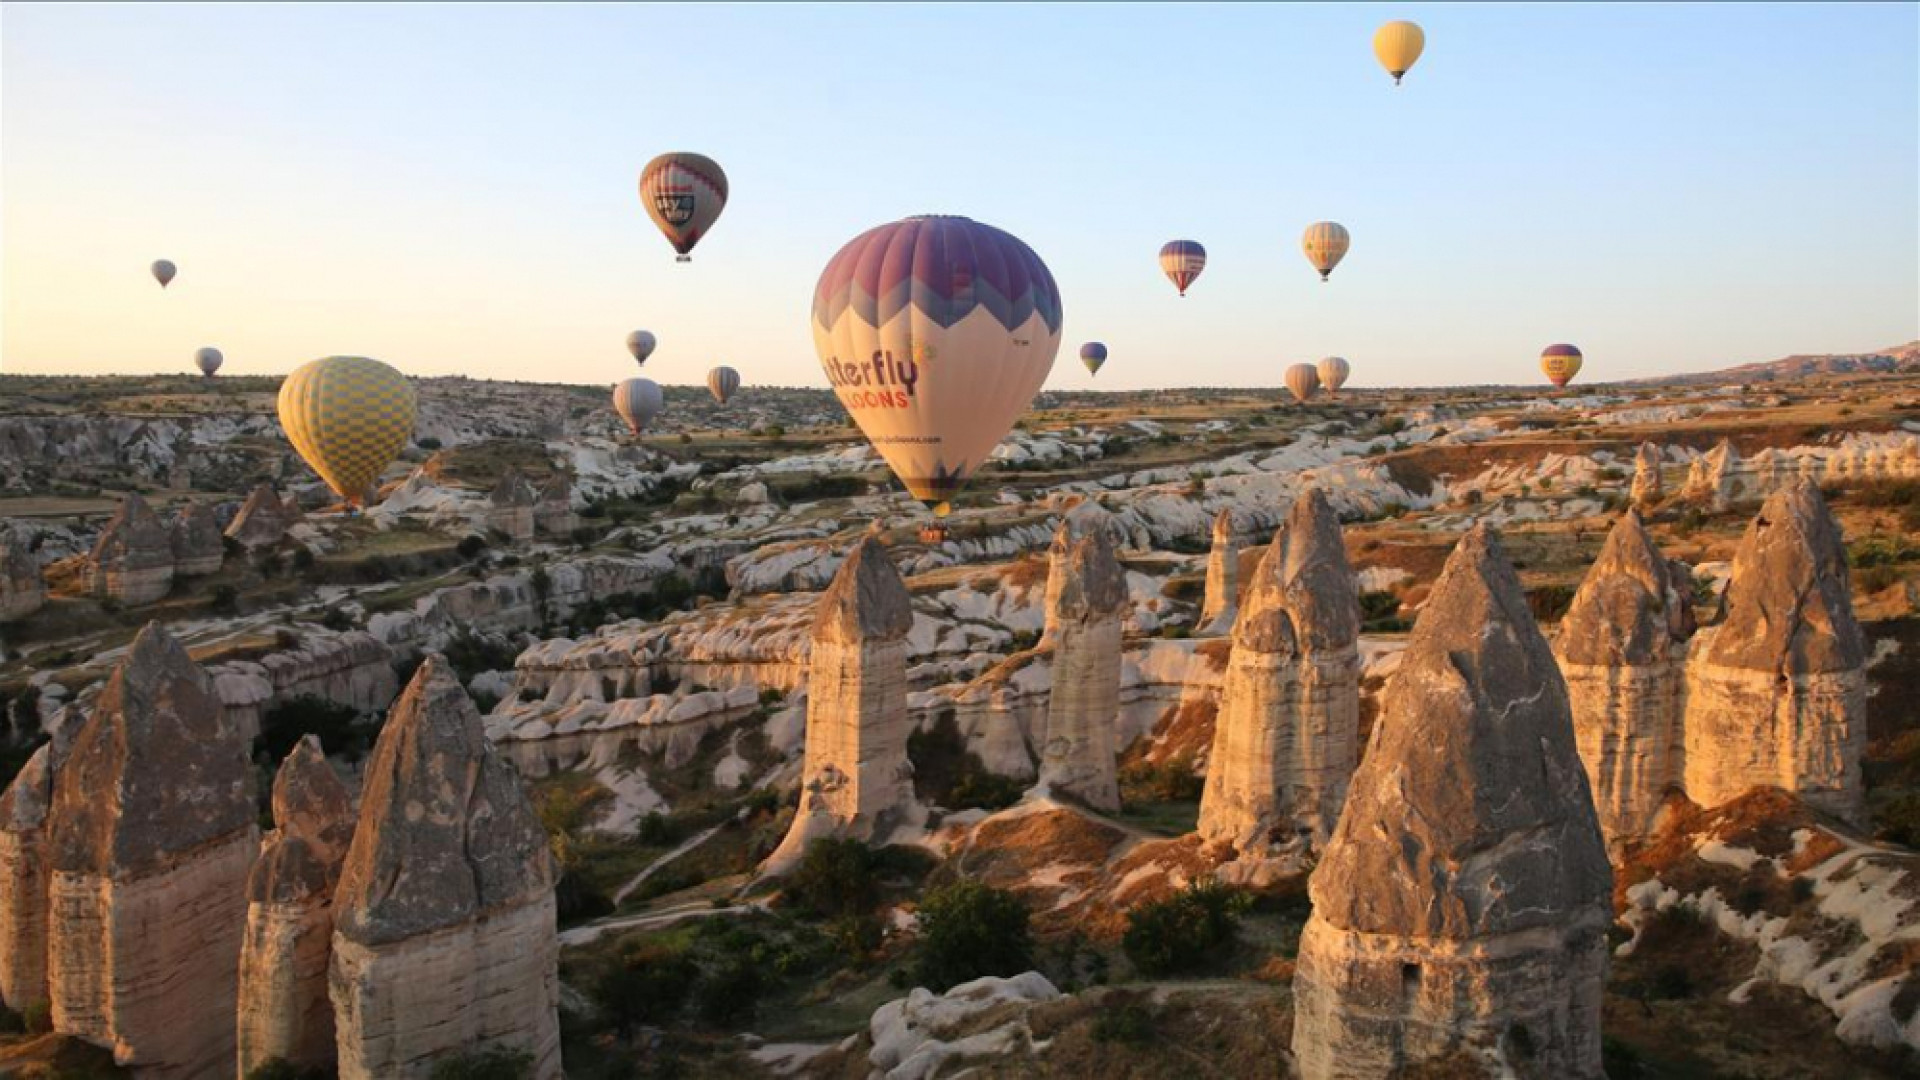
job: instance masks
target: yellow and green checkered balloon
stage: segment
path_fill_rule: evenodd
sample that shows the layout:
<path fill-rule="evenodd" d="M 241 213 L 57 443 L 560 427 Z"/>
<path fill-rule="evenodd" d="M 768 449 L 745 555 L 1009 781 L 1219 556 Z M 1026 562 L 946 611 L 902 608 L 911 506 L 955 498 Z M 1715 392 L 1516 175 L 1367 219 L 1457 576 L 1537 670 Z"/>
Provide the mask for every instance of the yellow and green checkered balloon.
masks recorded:
<path fill-rule="evenodd" d="M 311 361 L 294 370 L 283 382 L 278 397 L 278 418 L 290 442 L 302 457 L 337 494 L 351 503 L 363 503 L 369 489 L 408 441 L 417 415 L 414 390 L 399 371 L 381 362 L 363 357 L 336 356 Z"/>

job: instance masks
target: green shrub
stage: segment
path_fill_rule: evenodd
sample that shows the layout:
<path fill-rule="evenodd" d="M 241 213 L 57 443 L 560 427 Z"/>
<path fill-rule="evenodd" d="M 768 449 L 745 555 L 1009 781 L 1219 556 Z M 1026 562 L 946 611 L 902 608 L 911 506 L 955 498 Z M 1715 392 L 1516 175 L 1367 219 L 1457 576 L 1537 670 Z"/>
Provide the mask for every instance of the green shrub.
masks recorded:
<path fill-rule="evenodd" d="M 469 534 L 461 539 L 456 546 L 456 550 L 462 558 L 471 560 L 487 549 L 487 540 L 479 534 Z"/>
<path fill-rule="evenodd" d="M 748 955 L 729 959 L 702 977 L 694 990 L 694 1004 L 696 1012 L 702 1021 L 711 1026 L 723 1026 L 752 1016 L 762 995 L 770 988 L 760 965 Z"/>
<path fill-rule="evenodd" d="M 270 769 L 275 768 L 305 735 L 318 735 L 325 753 L 352 761 L 358 761 L 370 748 L 373 733 L 361 723 L 356 709 L 316 695 L 302 694 L 272 707 L 262 717 L 260 731 L 253 744 L 253 755 Z"/>
<path fill-rule="evenodd" d="M 880 900 L 880 886 L 873 852 L 860 840 L 828 837 L 814 840 L 808 846 L 799 865 L 788 880 L 783 895 L 786 900 L 818 917 L 835 918 L 860 915 L 872 911 Z"/>
<path fill-rule="evenodd" d="M 1105 1044 L 1145 1045 L 1153 1041 L 1155 1034 L 1151 1014 L 1139 1000 L 1129 1000 L 1115 1004 L 1110 999 L 1097 1017 L 1092 1032 L 1095 1042 Z"/>
<path fill-rule="evenodd" d="M 1909 791 L 1900 794 L 1889 800 L 1877 810 L 1874 816 L 1878 825 L 1878 839 L 1911 848 L 1920 847 L 1920 793 Z"/>
<path fill-rule="evenodd" d="M 1239 919 L 1250 903 L 1245 894 L 1215 881 L 1196 882 L 1177 894 L 1138 907 L 1129 914 L 1129 924 L 1123 938 L 1123 950 L 1141 973 L 1154 976 L 1198 970 L 1219 958 L 1235 941 Z"/>
<path fill-rule="evenodd" d="M 699 968 L 685 952 L 649 946 L 627 954 L 593 981 L 589 993 L 603 1017 L 623 1036 L 629 1036 L 645 1025 L 659 1025 L 671 1020 L 678 1014 L 699 973 Z"/>
<path fill-rule="evenodd" d="M 1192 754 L 1188 754 L 1160 763 L 1137 762 L 1120 769 L 1119 782 L 1125 802 L 1197 802 L 1203 793 L 1204 777 L 1194 771 Z"/>
<path fill-rule="evenodd" d="M 918 914 L 923 946 L 917 965 L 918 982 L 940 993 L 960 983 L 986 976 L 1011 976 L 1033 968 L 1028 907 L 1014 893 L 969 880 L 936 889 L 925 895 Z"/>

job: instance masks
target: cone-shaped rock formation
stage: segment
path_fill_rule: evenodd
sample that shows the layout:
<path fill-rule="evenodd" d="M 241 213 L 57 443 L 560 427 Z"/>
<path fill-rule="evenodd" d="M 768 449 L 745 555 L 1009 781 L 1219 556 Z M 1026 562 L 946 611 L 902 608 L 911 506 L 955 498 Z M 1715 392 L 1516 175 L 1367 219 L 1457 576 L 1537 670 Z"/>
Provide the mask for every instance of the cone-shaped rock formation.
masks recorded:
<path fill-rule="evenodd" d="M 262 482 L 254 489 L 226 529 L 225 535 L 233 539 L 249 552 L 272 547 L 278 544 L 297 518 L 297 511 L 282 500 L 269 483 Z"/>
<path fill-rule="evenodd" d="M 47 919 L 49 864 L 47 854 L 47 818 L 52 798 L 53 748 L 49 743 L 38 748 L 0 797 L 0 1003 L 16 1011 L 49 999 L 47 976 Z"/>
<path fill-rule="evenodd" d="M 535 525 L 535 506 L 538 498 L 535 492 L 518 472 L 509 472 L 500 479 L 489 495 L 489 506 L 486 517 L 488 527 L 504 534 L 515 543 L 524 543 L 532 538 Z"/>
<path fill-rule="evenodd" d="M 210 506 L 204 503 L 195 503 L 183 508 L 176 517 L 170 532 L 170 543 L 174 561 L 174 573 L 176 577 L 200 576 L 215 573 L 221 568 L 225 553 L 222 532 Z"/>
<path fill-rule="evenodd" d="M 174 557 L 169 531 L 139 494 L 127 494 L 97 540 L 88 561 L 90 592 L 96 597 L 131 605 L 146 604 L 165 597 L 171 588 L 174 571 Z"/>

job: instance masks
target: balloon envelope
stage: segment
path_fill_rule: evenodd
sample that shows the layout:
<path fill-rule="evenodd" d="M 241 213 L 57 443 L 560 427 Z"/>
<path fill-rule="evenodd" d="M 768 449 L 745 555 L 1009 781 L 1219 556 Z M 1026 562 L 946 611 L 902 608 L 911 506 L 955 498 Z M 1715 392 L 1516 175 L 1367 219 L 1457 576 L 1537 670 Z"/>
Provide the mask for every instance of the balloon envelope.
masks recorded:
<path fill-rule="evenodd" d="M 1553 344 L 1542 351 L 1540 363 L 1541 369 L 1554 386 L 1564 388 L 1582 368 L 1583 355 L 1577 347 L 1569 344 Z"/>
<path fill-rule="evenodd" d="M 1047 266 L 1025 243 L 1004 231 L 961 217 L 923 215 L 879 226 L 852 239 L 829 261 L 816 286 L 811 323 L 817 353 L 838 398 L 908 490 L 923 501 L 944 503 L 962 488 L 1044 383 L 1061 343 L 1062 313 L 1059 290 Z"/>
<path fill-rule="evenodd" d="M 150 271 L 159 284 L 164 288 L 173 280 L 177 273 L 177 269 L 174 263 L 165 259 L 155 261 L 151 264 Z"/>
<path fill-rule="evenodd" d="M 223 355 L 219 349 L 212 347 L 204 347 L 196 351 L 195 358 L 195 363 L 204 376 L 212 377 L 223 363 Z"/>
<path fill-rule="evenodd" d="M 725 405 L 731 396 L 739 389 L 740 377 L 735 369 L 725 365 L 712 368 L 707 377 L 707 386 L 718 404 Z"/>
<path fill-rule="evenodd" d="M 1302 239 L 1303 249 L 1309 260 L 1321 274 L 1323 281 L 1327 280 L 1331 272 L 1349 250 L 1350 236 L 1344 227 L 1334 222 L 1318 222 L 1308 227 Z"/>
<path fill-rule="evenodd" d="M 613 405 L 616 412 L 625 420 L 633 436 L 639 436 L 644 428 L 659 414 L 663 406 L 663 395 L 659 386 L 651 380 L 637 377 L 625 380 L 616 386 L 613 392 Z"/>
<path fill-rule="evenodd" d="M 1105 363 L 1108 355 L 1107 347 L 1103 343 L 1097 342 L 1089 342 L 1082 345 L 1079 355 L 1082 362 L 1091 374 L 1096 374 Z"/>
<path fill-rule="evenodd" d="M 1422 54 L 1424 47 L 1424 33 L 1421 27 L 1410 21 L 1399 20 L 1386 23 L 1377 30 L 1373 40 L 1373 47 L 1379 62 L 1393 77 L 1396 85 Z"/>
<path fill-rule="evenodd" d="M 673 151 L 656 157 L 642 169 L 639 184 L 640 194 L 648 214 L 678 254 L 678 261 L 690 261 L 690 251 L 708 232 L 723 209 L 728 197 L 728 181 L 718 163 L 700 154 Z"/>
<path fill-rule="evenodd" d="M 1189 240 L 1173 240 L 1163 245 L 1158 256 L 1162 270 L 1175 285 L 1181 297 L 1205 267 L 1207 258 L 1204 247 L 1197 242 Z"/>
<path fill-rule="evenodd" d="M 657 346 L 657 340 L 651 332 L 644 330 L 635 330 L 627 336 L 627 348 L 639 364 L 643 365 L 648 358 L 655 350 Z"/>
<path fill-rule="evenodd" d="M 1344 358 L 1332 356 L 1324 358 L 1317 363 L 1316 368 L 1320 383 L 1331 393 L 1337 394 L 1349 377 L 1350 365 Z"/>
<path fill-rule="evenodd" d="M 1286 371 L 1284 378 L 1285 384 L 1297 401 L 1303 403 L 1313 397 L 1320 388 L 1320 380 L 1317 370 L 1313 365 L 1301 363 L 1290 366 Z"/>
<path fill-rule="evenodd" d="M 307 362 L 286 377 L 278 394 L 278 414 L 282 427 L 296 450 L 335 493 L 350 502 L 362 502 L 373 483 L 404 446 L 413 430 L 416 412 L 415 392 L 405 376 L 386 364 L 364 357 L 335 356 Z"/>

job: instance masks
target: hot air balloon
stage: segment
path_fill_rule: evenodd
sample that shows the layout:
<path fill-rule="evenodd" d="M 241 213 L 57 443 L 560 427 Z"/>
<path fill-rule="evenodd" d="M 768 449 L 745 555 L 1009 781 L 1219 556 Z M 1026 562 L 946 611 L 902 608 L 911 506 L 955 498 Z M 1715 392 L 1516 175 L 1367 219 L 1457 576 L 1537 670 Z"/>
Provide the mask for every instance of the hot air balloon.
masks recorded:
<path fill-rule="evenodd" d="M 363 504 L 371 486 L 408 441 L 413 429 L 416 411 L 414 388 L 400 372 L 381 362 L 364 357 L 336 356 L 307 362 L 295 370 L 283 381 L 278 397 L 278 417 L 289 440 L 302 457 L 334 492 L 351 504 Z"/>
<path fill-rule="evenodd" d="M 195 353 L 195 363 L 204 376 L 212 377 L 223 363 L 223 355 L 219 349 L 212 347 L 202 347 Z"/>
<path fill-rule="evenodd" d="M 960 490 L 1044 383 L 1062 340 L 1060 292 L 1048 268 L 1027 245 L 1009 233 L 962 217 L 922 215 L 879 226 L 852 239 L 829 261 L 816 286 L 812 312 L 815 348 L 838 398 L 911 494 L 945 513 L 947 501 Z"/>
<path fill-rule="evenodd" d="M 1204 247 L 1197 242 L 1188 240 L 1175 240 L 1167 243 L 1160 249 L 1159 258 L 1162 270 L 1177 287 L 1180 296 L 1184 297 L 1186 289 L 1199 275 L 1206 265 L 1206 253 Z"/>
<path fill-rule="evenodd" d="M 1290 366 L 1286 371 L 1284 377 L 1285 384 L 1298 403 L 1304 403 L 1316 395 L 1320 387 L 1320 379 L 1316 369 L 1312 364 L 1300 363 Z"/>
<path fill-rule="evenodd" d="M 1303 236 L 1302 247 L 1309 260 L 1321 274 L 1323 281 L 1328 280 L 1330 274 L 1348 251 L 1350 244 L 1350 236 L 1344 227 L 1334 222 L 1318 222 L 1308 227 Z"/>
<path fill-rule="evenodd" d="M 628 424 L 631 434 L 638 438 L 646 426 L 658 415 L 663 406 L 663 395 L 660 387 L 652 380 L 636 377 L 625 380 L 616 386 L 613 392 L 613 405 L 615 410 Z"/>
<path fill-rule="evenodd" d="M 152 276 L 156 279 L 163 289 L 173 280 L 177 273 L 177 269 L 174 263 L 165 259 L 161 259 L 152 263 L 150 269 Z"/>
<path fill-rule="evenodd" d="M 1108 354 L 1107 347 L 1101 342 L 1089 342 L 1082 345 L 1079 355 L 1081 360 L 1090 374 L 1097 374 L 1106 361 Z"/>
<path fill-rule="evenodd" d="M 654 352 L 657 346 L 657 340 L 651 332 L 644 330 L 635 330 L 627 336 L 627 346 L 629 351 L 640 365 L 644 365 L 649 356 Z"/>
<path fill-rule="evenodd" d="M 677 261 L 689 262 L 691 249 L 708 233 L 728 199 L 728 183 L 722 168 L 713 159 L 694 153 L 674 152 L 660 155 L 651 160 L 641 172 L 639 184 L 640 195 L 649 215 L 677 252 Z"/>
<path fill-rule="evenodd" d="M 1578 348 L 1570 344 L 1553 344 L 1542 351 L 1540 363 L 1541 370 L 1557 388 L 1564 388 L 1577 374 L 1582 367 L 1583 355 Z"/>
<path fill-rule="evenodd" d="M 732 395 L 738 390 L 741 378 L 735 369 L 725 365 L 712 368 L 707 377 L 707 386 L 717 403 L 724 406 Z"/>
<path fill-rule="evenodd" d="M 1393 76 L 1395 84 L 1399 85 L 1403 76 L 1421 56 L 1424 48 L 1424 32 L 1418 25 L 1409 21 L 1399 20 L 1386 23 L 1377 30 L 1373 40 L 1373 47 L 1379 62 Z"/>
<path fill-rule="evenodd" d="M 1319 381 L 1331 394 L 1336 396 L 1347 380 L 1350 373 L 1350 365 L 1343 357 L 1331 356 L 1318 361 L 1316 368 Z"/>

